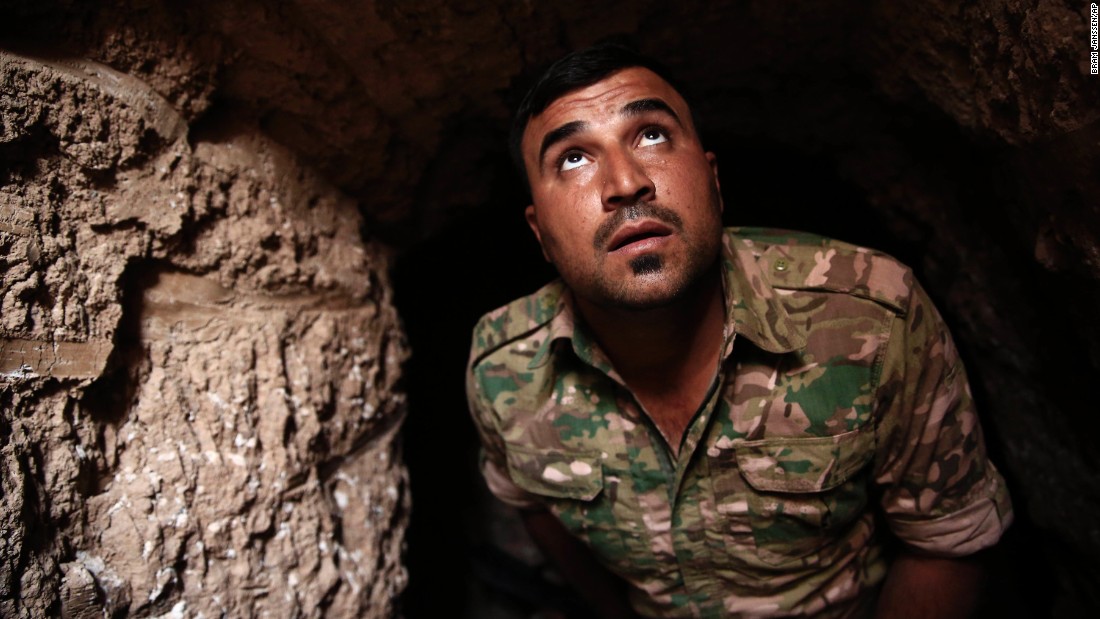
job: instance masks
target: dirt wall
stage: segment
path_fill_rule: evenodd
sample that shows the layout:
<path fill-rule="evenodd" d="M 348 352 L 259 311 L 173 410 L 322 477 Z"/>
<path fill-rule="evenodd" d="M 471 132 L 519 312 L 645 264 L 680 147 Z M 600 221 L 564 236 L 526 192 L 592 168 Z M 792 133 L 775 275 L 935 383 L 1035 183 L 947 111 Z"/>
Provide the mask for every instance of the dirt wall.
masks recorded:
<path fill-rule="evenodd" d="M 144 82 L 88 60 L 57 58 L 46 60 L 0 52 L 0 112 L 4 117 L 0 155 L 7 169 L 0 186 L 0 253 L 4 274 L 0 331 L 0 464 L 3 470 L 0 551 L 0 616 L 321 616 L 389 617 L 405 579 L 400 555 L 409 502 L 407 477 L 394 437 L 404 413 L 403 395 L 395 386 L 407 350 L 388 292 L 386 251 L 362 238 L 356 204 L 247 124 L 194 132 L 170 104 Z"/>

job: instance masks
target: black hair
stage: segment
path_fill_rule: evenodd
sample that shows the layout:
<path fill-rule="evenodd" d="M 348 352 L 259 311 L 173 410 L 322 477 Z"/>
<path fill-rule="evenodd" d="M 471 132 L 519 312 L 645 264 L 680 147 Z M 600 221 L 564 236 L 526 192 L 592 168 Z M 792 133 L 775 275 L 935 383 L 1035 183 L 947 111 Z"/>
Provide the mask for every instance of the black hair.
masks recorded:
<path fill-rule="evenodd" d="M 617 42 L 608 42 L 575 51 L 554 62 L 541 76 L 527 92 L 514 115 L 509 138 L 509 149 L 512 161 L 526 188 L 530 191 L 530 183 L 525 166 L 521 147 L 524 132 L 531 118 L 541 113 L 555 101 L 565 95 L 596 83 L 611 75 L 627 68 L 640 67 L 651 71 L 668 83 L 687 101 L 684 91 L 666 68 L 658 62 L 639 53 L 633 49 Z M 693 123 L 698 134 L 699 127 L 693 108 L 688 101 Z"/>

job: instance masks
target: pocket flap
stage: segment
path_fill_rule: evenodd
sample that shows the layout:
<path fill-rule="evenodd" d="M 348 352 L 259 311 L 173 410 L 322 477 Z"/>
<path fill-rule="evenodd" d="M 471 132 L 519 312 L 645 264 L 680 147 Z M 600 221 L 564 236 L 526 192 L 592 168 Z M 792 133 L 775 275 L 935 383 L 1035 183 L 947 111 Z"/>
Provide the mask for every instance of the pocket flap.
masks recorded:
<path fill-rule="evenodd" d="M 603 486 L 603 476 L 599 453 L 567 452 L 548 450 L 539 450 L 508 445 L 507 450 L 508 470 L 515 484 L 528 491 L 543 496 L 584 500 L 591 500 L 599 494 Z"/>
<path fill-rule="evenodd" d="M 858 430 L 833 436 L 808 438 L 775 438 L 744 442 L 735 446 L 738 467 L 745 480 L 756 490 L 768 492 L 820 492 L 834 488 L 845 482 L 873 458 L 874 435 L 872 430 Z"/>

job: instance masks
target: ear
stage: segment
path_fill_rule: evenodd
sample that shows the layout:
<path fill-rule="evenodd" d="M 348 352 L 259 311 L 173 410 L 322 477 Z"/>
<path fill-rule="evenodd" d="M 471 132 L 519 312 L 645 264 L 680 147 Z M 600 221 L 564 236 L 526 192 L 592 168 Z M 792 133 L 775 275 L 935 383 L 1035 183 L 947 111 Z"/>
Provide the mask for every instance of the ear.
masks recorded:
<path fill-rule="evenodd" d="M 528 225 L 532 231 L 540 245 L 544 258 L 548 262 L 550 262 L 549 256 L 547 255 L 546 250 L 541 237 L 541 232 L 538 221 L 535 207 L 533 204 L 527 206 L 525 210 L 525 217 Z"/>
<path fill-rule="evenodd" d="M 713 180 L 718 197 L 720 211 L 724 211 L 724 204 L 721 195 L 717 157 L 713 152 L 707 151 L 705 156 L 711 168 Z"/>

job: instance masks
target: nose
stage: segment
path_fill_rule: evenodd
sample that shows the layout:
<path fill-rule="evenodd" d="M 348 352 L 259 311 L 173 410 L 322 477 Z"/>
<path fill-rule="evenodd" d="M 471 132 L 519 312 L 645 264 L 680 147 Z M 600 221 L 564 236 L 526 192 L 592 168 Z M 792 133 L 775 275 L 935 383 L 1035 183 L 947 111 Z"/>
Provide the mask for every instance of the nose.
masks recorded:
<path fill-rule="evenodd" d="M 654 183 L 641 163 L 629 153 L 612 151 L 605 155 L 601 172 L 603 173 L 602 198 L 603 205 L 606 210 L 613 210 L 645 201 L 652 200 L 656 194 Z"/>

